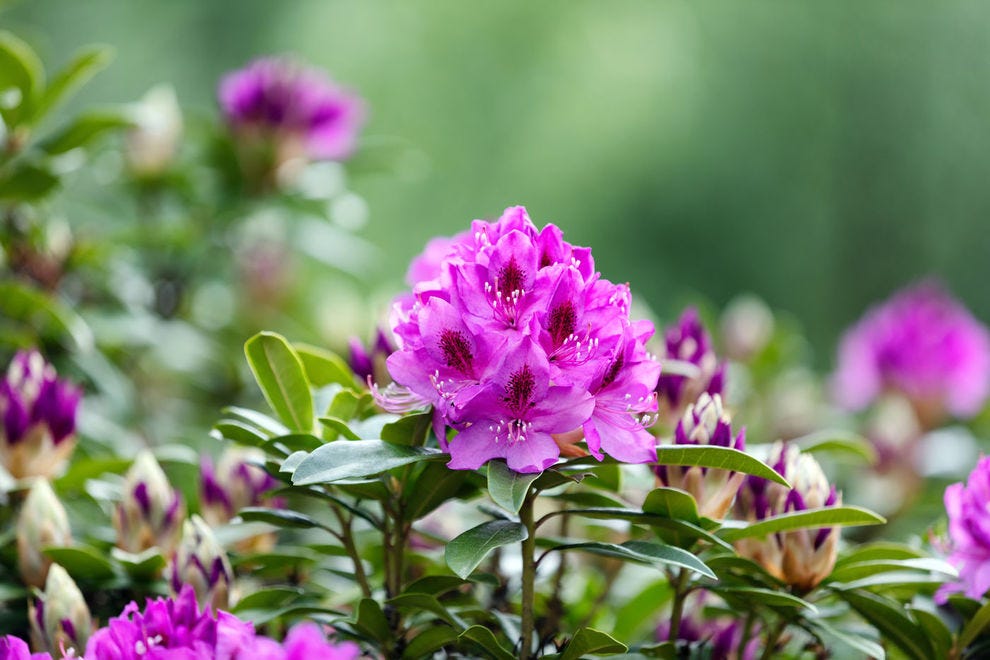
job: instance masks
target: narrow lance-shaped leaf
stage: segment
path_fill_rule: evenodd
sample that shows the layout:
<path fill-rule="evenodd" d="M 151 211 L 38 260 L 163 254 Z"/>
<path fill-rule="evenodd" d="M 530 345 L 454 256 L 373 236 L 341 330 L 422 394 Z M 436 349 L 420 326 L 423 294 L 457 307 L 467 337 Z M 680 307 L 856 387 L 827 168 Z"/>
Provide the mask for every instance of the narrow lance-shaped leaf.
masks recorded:
<path fill-rule="evenodd" d="M 788 487 L 791 485 L 772 468 L 750 455 L 732 448 L 708 445 L 665 445 L 657 448 L 658 464 L 665 465 L 696 466 L 734 471 L 764 478 Z"/>
<path fill-rule="evenodd" d="M 676 566 L 691 570 L 711 579 L 718 579 L 710 568 L 693 554 L 680 548 L 663 544 L 635 541 L 629 541 L 620 545 L 611 543 L 591 541 L 558 545 L 547 550 L 547 552 L 576 550 L 648 565 L 664 564 Z"/>
<path fill-rule="evenodd" d="M 312 397 L 302 363 L 293 349 L 283 337 L 274 333 L 262 332 L 248 340 L 245 345 L 245 352 L 252 371 L 268 403 L 283 421 L 295 431 L 312 432 L 314 415 Z"/>
<path fill-rule="evenodd" d="M 87 46 L 73 58 L 68 65 L 57 74 L 47 86 L 31 114 L 31 123 L 36 124 L 60 103 L 66 99 L 112 61 L 115 52 L 112 47 L 103 45 Z"/>
<path fill-rule="evenodd" d="M 371 476 L 402 466 L 429 460 L 446 460 L 447 455 L 436 449 L 396 445 L 379 440 L 340 440 L 319 447 L 302 460 L 294 469 L 292 480 L 295 485 L 307 485 L 319 483 L 330 483 L 343 480 Z"/>
<path fill-rule="evenodd" d="M 799 529 L 838 526 L 861 526 L 882 524 L 887 521 L 881 516 L 864 508 L 853 506 L 834 506 L 787 513 L 739 527 L 727 526 L 718 531 L 718 535 L 730 542 L 745 538 L 764 536 L 768 534 Z"/>
<path fill-rule="evenodd" d="M 627 650 L 627 646 L 603 632 L 590 628 L 582 628 L 571 638 L 560 657 L 560 660 L 578 660 L 588 655 L 607 655 L 623 653 Z"/>

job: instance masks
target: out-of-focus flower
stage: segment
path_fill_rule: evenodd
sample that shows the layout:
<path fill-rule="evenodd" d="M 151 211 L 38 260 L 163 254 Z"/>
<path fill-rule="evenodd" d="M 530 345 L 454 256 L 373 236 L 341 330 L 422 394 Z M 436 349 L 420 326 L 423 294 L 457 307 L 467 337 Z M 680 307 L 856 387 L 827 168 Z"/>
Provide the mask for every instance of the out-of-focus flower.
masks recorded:
<path fill-rule="evenodd" d="M 64 507 L 55 494 L 47 480 L 40 479 L 35 480 L 25 500 L 18 518 L 16 533 L 18 552 L 18 564 L 21 577 L 27 585 L 42 588 L 45 584 L 52 561 L 43 554 L 43 549 L 49 547 L 62 547 L 71 545 L 72 539 L 68 516 Z"/>
<path fill-rule="evenodd" d="M 216 526 L 229 522 L 243 507 L 279 504 L 281 502 L 272 502 L 266 495 L 278 485 L 277 481 L 262 468 L 258 464 L 264 461 L 264 453 L 257 449 L 236 447 L 226 449 L 220 458 L 215 468 L 211 459 L 207 456 L 202 457 L 200 491 L 202 516 L 210 526 Z"/>
<path fill-rule="evenodd" d="M 664 369 L 661 373 L 657 388 L 661 410 L 661 416 L 676 419 L 680 417 L 686 407 L 699 398 L 703 393 L 722 394 L 724 388 L 725 368 L 718 363 L 709 334 L 701 323 L 696 308 L 687 308 L 676 324 L 667 329 L 664 335 L 664 351 L 660 358 L 662 365 L 665 361 L 676 360 L 691 370 L 691 374 L 682 374 L 680 370 Z"/>
<path fill-rule="evenodd" d="M 204 520 L 195 514 L 184 523 L 182 538 L 177 551 L 170 565 L 168 579 L 174 597 L 181 592 L 183 585 L 193 586 L 200 607 L 216 610 L 228 608 L 230 586 L 234 579 L 233 572 L 225 552 Z"/>
<path fill-rule="evenodd" d="M 791 489 L 755 476 L 748 476 L 738 494 L 735 511 L 743 520 L 756 521 L 785 513 L 841 505 L 841 495 L 831 486 L 816 460 L 809 454 L 803 454 L 796 447 L 778 442 L 774 446 L 767 462 L 792 485 Z M 840 531 L 838 527 L 803 529 L 768 535 L 764 538 L 743 539 L 735 545 L 741 555 L 759 563 L 771 574 L 801 591 L 810 591 L 829 575 L 835 564 Z"/>
<path fill-rule="evenodd" d="M 180 494 L 171 487 L 165 474 L 151 452 L 144 449 L 135 459 L 125 478 L 122 501 L 117 506 L 113 520 L 117 533 L 117 545 L 128 552 L 139 553 L 157 545 L 164 557 L 170 557 L 174 552 L 180 537 L 185 511 Z"/>
<path fill-rule="evenodd" d="M 700 467 L 658 465 L 655 469 L 659 482 L 665 486 L 682 489 L 691 494 L 697 502 L 701 515 L 717 519 L 724 518 L 745 478 L 744 474 Z M 685 411 L 675 430 L 674 443 L 680 445 L 707 445 L 727 447 L 743 451 L 745 447 L 745 429 L 740 430 L 733 438 L 730 415 L 723 409 L 720 395 L 711 396 L 705 393 Z"/>
<path fill-rule="evenodd" d="M 76 414 L 81 393 L 75 386 L 58 378 L 54 368 L 36 351 L 21 351 L 16 354 L 0 384 L 0 461 L 12 476 L 19 479 L 33 476 L 52 477 L 63 468 L 75 445 Z"/>
<path fill-rule="evenodd" d="M 331 82 L 321 70 L 307 67 L 289 57 L 256 59 L 244 68 L 226 75 L 219 85 L 218 95 L 222 112 L 235 137 L 246 171 L 269 176 L 288 165 L 313 160 L 343 160 L 353 152 L 366 113 L 361 98 Z"/>
<path fill-rule="evenodd" d="M 960 578 L 958 582 L 945 585 L 936 594 L 937 600 L 944 603 L 950 593 L 964 592 L 967 597 L 979 600 L 990 590 L 990 511 L 987 506 L 990 501 L 990 457 L 981 457 L 965 483 L 954 483 L 945 490 L 944 501 L 948 517 L 949 548 L 950 554 L 948 560 L 958 569 Z"/>
<path fill-rule="evenodd" d="M 167 170 L 176 156 L 183 129 L 183 119 L 173 86 L 162 84 L 150 89 L 133 108 L 135 126 L 127 133 L 124 153 L 130 170 L 139 178 L 151 178 L 159 176 Z"/>
<path fill-rule="evenodd" d="M 309 660 L 317 658 L 324 660 L 354 660 L 360 656 L 360 648 L 354 642 L 331 643 L 319 625 L 311 622 L 305 622 L 292 626 L 282 644 L 266 638 L 258 638 L 253 647 L 251 657 L 260 660 Z"/>
<path fill-rule="evenodd" d="M 0 660 L 51 660 L 51 655 L 46 652 L 36 653 L 32 654 L 27 643 L 23 640 L 13 635 L 0 636 Z"/>
<path fill-rule="evenodd" d="M 773 313 L 763 300 L 753 295 L 743 295 L 734 299 L 723 312 L 720 323 L 722 342 L 726 355 L 732 359 L 745 362 L 761 352 L 773 337 L 775 322 Z"/>
<path fill-rule="evenodd" d="M 752 660 L 757 657 L 760 644 L 758 631 L 755 627 L 750 632 L 750 638 L 741 650 L 740 646 L 743 642 L 743 627 L 739 621 L 729 619 L 725 617 L 709 618 L 704 617 L 705 591 L 690 595 L 684 610 L 684 615 L 681 619 L 676 640 L 669 640 L 679 643 L 703 647 L 708 653 L 705 657 L 729 660 Z M 670 639 L 671 625 L 669 620 L 665 620 L 656 628 L 656 638 L 659 643 Z"/>
<path fill-rule="evenodd" d="M 512 207 L 495 222 L 474 221 L 470 231 L 444 242 L 434 242 L 410 270 L 410 277 L 427 277 L 415 283 L 411 296 L 400 297 L 392 308 L 392 329 L 398 348 L 387 360 L 388 369 L 397 386 L 375 395 L 387 410 L 401 407 L 395 396 L 400 386 L 410 393 L 401 403 L 412 407 L 433 404 L 437 435 L 454 469 L 475 469 L 494 457 L 505 458 L 510 468 L 518 472 L 539 472 L 556 462 L 562 452 L 557 439 L 571 452 L 574 430 L 582 429 L 589 451 L 601 460 L 604 452 L 624 462 L 655 461 L 655 439 L 643 427 L 656 419 L 655 387 L 660 367 L 644 348 L 653 324 L 629 320 L 629 287 L 610 283 L 595 272 L 590 249 L 569 245 L 554 224 L 537 230 L 523 207 Z M 448 444 L 444 430 L 448 425 L 459 432 Z"/>
<path fill-rule="evenodd" d="M 32 644 L 35 649 L 50 653 L 56 658 L 78 656 L 85 648 L 93 626 L 90 611 L 78 587 L 62 566 L 53 563 L 49 570 L 44 591 L 38 601 L 31 603 L 29 610 Z"/>
<path fill-rule="evenodd" d="M 367 349 L 358 338 L 352 338 L 349 343 L 350 358 L 349 362 L 352 369 L 362 382 L 368 382 L 369 379 L 380 384 L 386 383 L 390 380 L 385 363 L 387 359 L 396 349 L 393 342 L 380 327 L 376 333 L 375 342 Z"/>
<path fill-rule="evenodd" d="M 885 390 L 900 392 L 911 401 L 924 428 L 934 428 L 947 413 L 960 417 L 970 417 L 981 409 L 990 393 L 990 332 L 958 302 L 936 284 L 927 282 L 899 292 L 886 302 L 872 309 L 844 335 L 839 348 L 838 367 L 833 380 L 834 394 L 840 405 L 856 411 L 870 404 Z"/>

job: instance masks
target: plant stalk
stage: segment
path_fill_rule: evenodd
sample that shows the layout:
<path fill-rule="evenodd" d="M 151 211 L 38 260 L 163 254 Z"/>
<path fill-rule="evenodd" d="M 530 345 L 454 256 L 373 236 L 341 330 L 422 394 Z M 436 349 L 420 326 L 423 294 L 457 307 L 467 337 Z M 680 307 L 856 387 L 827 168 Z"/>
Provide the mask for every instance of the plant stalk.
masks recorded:
<path fill-rule="evenodd" d="M 535 535 L 534 504 L 535 494 L 531 491 L 526 497 L 520 510 L 520 520 L 527 531 L 527 537 L 521 543 L 522 559 L 522 594 L 521 639 L 519 656 L 521 660 L 529 660 L 532 656 L 532 643 L 535 627 L 534 607 L 535 603 Z"/>

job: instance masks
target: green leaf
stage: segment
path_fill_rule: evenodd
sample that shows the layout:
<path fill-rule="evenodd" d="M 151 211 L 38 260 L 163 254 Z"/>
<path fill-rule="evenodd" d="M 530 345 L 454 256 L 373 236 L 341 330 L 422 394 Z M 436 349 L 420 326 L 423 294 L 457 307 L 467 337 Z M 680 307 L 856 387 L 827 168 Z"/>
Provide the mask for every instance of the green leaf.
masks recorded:
<path fill-rule="evenodd" d="M 99 45 L 93 45 L 85 48 L 74 57 L 67 66 L 60 71 L 51 81 L 41 95 L 31 115 L 31 122 L 36 124 L 60 103 L 81 87 L 113 60 L 114 50 L 111 46 Z"/>
<path fill-rule="evenodd" d="M 677 566 L 691 570 L 712 579 L 718 578 L 707 565 L 691 553 L 676 547 L 662 544 L 639 541 L 628 541 L 620 545 L 611 543 L 590 541 L 557 545 L 547 550 L 547 552 L 577 550 L 647 565 L 663 564 Z"/>
<path fill-rule="evenodd" d="M 311 517 L 298 512 L 286 509 L 276 509 L 260 507 L 247 507 L 240 510 L 238 514 L 242 520 L 249 522 L 262 522 L 284 528 L 310 529 L 314 528 L 327 529 L 327 527 Z"/>
<path fill-rule="evenodd" d="M 443 647 L 457 641 L 459 633 L 447 625 L 437 625 L 421 632 L 408 642 L 402 655 L 403 659 L 414 660 L 433 657 L 434 653 Z"/>
<path fill-rule="evenodd" d="M 853 506 L 836 506 L 786 513 L 740 527 L 725 526 L 717 534 L 727 541 L 733 542 L 745 538 L 764 536 L 768 534 L 799 529 L 838 526 L 857 526 L 882 524 L 887 521 L 877 514 L 864 508 Z"/>
<path fill-rule="evenodd" d="M 818 453 L 822 452 L 848 454 L 860 459 L 871 465 L 876 464 L 877 456 L 874 446 L 860 435 L 846 431 L 836 430 L 827 430 L 814 433 L 792 440 L 789 444 L 796 446 L 804 453 Z"/>
<path fill-rule="evenodd" d="M 504 461 L 496 459 L 489 462 L 487 467 L 488 487 L 489 494 L 494 502 L 511 513 L 518 514 L 531 484 L 539 477 L 540 473 L 530 473 L 526 474 L 518 473 L 510 469 Z"/>
<path fill-rule="evenodd" d="M 0 602 L 5 602 L 25 598 L 28 594 L 28 590 L 25 588 L 18 585 L 4 583 L 0 583 Z"/>
<path fill-rule="evenodd" d="M 942 560 L 931 558 L 911 558 L 896 560 L 874 560 L 851 563 L 846 563 L 839 567 L 835 568 L 828 578 L 830 581 L 845 582 L 859 579 L 885 572 L 911 570 L 941 573 L 953 578 L 958 577 L 958 572 L 953 566 Z"/>
<path fill-rule="evenodd" d="M 694 498 L 687 492 L 679 489 L 664 487 L 655 489 L 648 494 L 642 507 L 644 512 L 672 519 L 685 521 L 700 525 L 701 519 Z"/>
<path fill-rule="evenodd" d="M 150 548 L 140 553 L 130 553 L 114 546 L 111 551 L 112 557 L 119 562 L 132 578 L 145 581 L 154 579 L 165 566 L 167 562 L 157 547 Z"/>
<path fill-rule="evenodd" d="M 559 660 L 578 660 L 588 654 L 601 655 L 609 655 L 623 653 L 627 650 L 627 646 L 603 632 L 590 628 L 582 628 L 573 636 L 564 649 Z"/>
<path fill-rule="evenodd" d="M 855 610 L 893 644 L 910 657 L 919 660 L 927 660 L 934 657 L 931 645 L 926 635 L 915 620 L 896 602 L 868 592 L 849 591 L 840 593 L 841 597 Z"/>
<path fill-rule="evenodd" d="M 419 520 L 445 502 L 455 497 L 465 499 L 477 492 L 481 481 L 480 477 L 475 471 L 453 470 L 440 463 L 428 463 L 403 492 L 403 519 L 409 521 Z"/>
<path fill-rule="evenodd" d="M 233 608 L 232 612 L 240 615 L 247 611 L 257 610 L 280 609 L 294 603 L 303 593 L 303 589 L 296 587 L 272 587 L 253 591 L 242 597 Z"/>
<path fill-rule="evenodd" d="M 615 637 L 621 639 L 639 639 L 646 635 L 647 630 L 653 631 L 660 616 L 660 611 L 671 599 L 673 591 L 668 580 L 664 578 L 647 585 L 633 596 L 615 612 L 615 626 L 612 632 Z"/>
<path fill-rule="evenodd" d="M 353 388 L 360 385 L 346 361 L 333 352 L 314 346 L 302 343 L 294 343 L 293 346 L 303 365 L 306 377 L 313 388 L 321 388 L 331 384 L 339 384 L 346 388 Z"/>
<path fill-rule="evenodd" d="M 734 602 L 743 604 L 750 608 L 759 605 L 775 608 L 786 608 L 804 610 L 813 615 L 818 615 L 818 609 L 812 604 L 785 591 L 781 591 L 755 587 L 732 586 L 724 587 L 714 586 L 709 589 L 722 596 L 730 605 Z"/>
<path fill-rule="evenodd" d="M 836 569 L 848 564 L 879 560 L 895 560 L 920 558 L 924 556 L 919 550 L 906 545 L 888 542 L 876 542 L 870 544 L 859 546 L 852 549 L 846 554 L 840 557 L 836 563 Z"/>
<path fill-rule="evenodd" d="M 386 642 L 391 639 L 392 635 L 386 618 L 380 606 L 375 600 L 368 598 L 364 598 L 359 603 L 356 616 L 354 623 L 355 627 L 379 642 Z"/>
<path fill-rule="evenodd" d="M 69 124 L 41 142 L 39 146 L 42 150 L 51 155 L 61 154 L 86 145 L 110 131 L 133 126 L 133 119 L 121 110 L 109 109 L 92 111 L 78 115 Z"/>
<path fill-rule="evenodd" d="M 386 601 L 386 603 L 396 607 L 430 612 L 443 621 L 460 631 L 465 628 L 465 623 L 461 618 L 451 613 L 435 596 L 424 593 L 403 593 Z"/>
<path fill-rule="evenodd" d="M 384 425 L 381 434 L 382 439 L 392 443 L 413 446 L 420 446 L 424 444 L 432 422 L 433 415 L 432 411 L 422 413 L 408 414 L 395 421 Z"/>
<path fill-rule="evenodd" d="M 760 477 L 790 487 L 786 480 L 774 470 L 762 462 L 748 454 L 732 448 L 707 445 L 666 445 L 657 448 L 658 457 L 657 464 L 664 465 L 697 466 L 733 471 Z"/>
<path fill-rule="evenodd" d="M 8 281 L 0 282 L 0 318 L 16 319 L 40 331 L 42 336 L 56 338 L 61 341 L 68 340 L 81 352 L 88 352 L 95 346 L 92 332 L 84 320 L 67 305 L 39 290 L 24 284 Z"/>
<path fill-rule="evenodd" d="M 970 645 L 990 624 L 990 602 L 982 605 L 969 621 L 965 624 L 960 633 L 957 648 L 964 649 Z"/>
<path fill-rule="evenodd" d="M 5 200 L 17 202 L 34 202 L 42 199 L 57 189 L 60 185 L 60 179 L 47 169 L 38 165 L 27 163 L 21 163 L 5 177 L 0 179 L 0 200 Z"/>
<path fill-rule="evenodd" d="M 76 581 L 101 581 L 111 579 L 117 575 L 113 565 L 104 554 L 93 548 L 82 546 L 74 547 L 56 547 L 46 548 L 42 551 L 46 556 L 62 566 Z"/>
<path fill-rule="evenodd" d="M 469 581 L 454 576 L 446 575 L 430 575 L 418 579 L 406 586 L 403 593 L 423 593 L 438 596 L 470 583 Z"/>
<path fill-rule="evenodd" d="M 935 652 L 934 658 L 948 658 L 953 644 L 953 636 L 946 624 L 938 615 L 923 609 L 910 606 L 905 607 L 919 623 L 926 634 Z"/>
<path fill-rule="evenodd" d="M 274 437 L 264 442 L 263 448 L 270 452 L 278 453 L 284 456 L 297 451 L 311 452 L 323 445 L 324 441 L 317 437 L 311 434 L 300 433 L 298 434 L 290 434 Z"/>
<path fill-rule="evenodd" d="M 253 427 L 236 420 L 226 420 L 217 423 L 211 432 L 211 436 L 219 440 L 227 439 L 242 445 L 253 447 L 263 447 L 269 440 L 267 436 L 259 432 Z"/>
<path fill-rule="evenodd" d="M 351 441 L 363 439 L 350 428 L 346 422 L 338 418 L 329 416 L 319 417 L 319 422 L 325 427 L 335 432 L 335 434 L 342 436 Z"/>
<path fill-rule="evenodd" d="M 364 440 L 350 441 L 340 440 L 322 446 L 311 453 L 296 467 L 292 477 L 293 483 L 297 485 L 307 485 L 319 483 L 331 483 L 342 480 L 371 476 L 399 467 L 423 461 L 447 460 L 447 455 L 437 449 L 427 448 L 418 448 L 392 444 L 378 440 Z"/>
<path fill-rule="evenodd" d="M 249 339 L 245 345 L 245 352 L 252 371 L 268 403 L 286 425 L 295 431 L 309 432 L 313 431 L 313 400 L 301 361 L 284 337 L 270 332 L 262 332 Z"/>
<path fill-rule="evenodd" d="M 479 651 L 492 660 L 515 660 L 515 654 L 502 647 L 492 631 L 480 625 L 473 625 L 468 628 L 457 637 L 460 642 L 472 642 L 472 650 Z"/>
<path fill-rule="evenodd" d="M 861 654 L 868 658 L 874 658 L 878 660 L 882 660 L 886 657 L 884 649 L 881 645 L 854 632 L 837 629 L 819 619 L 809 621 L 812 630 L 821 640 L 827 648 L 834 651 L 837 657 L 848 657 L 849 653 L 839 653 L 840 649 L 844 648 L 852 651 L 857 655 Z"/>
<path fill-rule="evenodd" d="M 550 512 L 544 516 L 543 520 L 562 515 L 575 515 L 588 518 L 607 520 L 625 520 L 635 524 L 649 526 L 667 542 L 665 531 L 669 531 L 677 537 L 676 545 L 682 540 L 693 541 L 699 539 L 703 539 L 712 544 L 729 550 L 733 550 L 732 546 L 724 540 L 693 523 L 681 520 L 673 520 L 660 515 L 648 513 L 632 509 L 609 507 L 593 507 L 582 509 L 568 509 Z"/>
<path fill-rule="evenodd" d="M 20 97 L 19 102 L 10 107 L 0 102 L 0 114 L 8 125 L 12 127 L 17 125 L 22 117 L 26 116 L 44 84 L 44 69 L 42 63 L 33 49 L 25 42 L 8 31 L 0 31 L 0 97 L 4 96 L 11 89 L 16 89 Z"/>
<path fill-rule="evenodd" d="M 525 540 L 528 536 L 526 529 L 521 523 L 504 520 L 493 520 L 481 524 L 466 531 L 450 541 L 446 546 L 445 555 L 446 562 L 453 572 L 465 580 L 488 554 L 492 549 Z"/>

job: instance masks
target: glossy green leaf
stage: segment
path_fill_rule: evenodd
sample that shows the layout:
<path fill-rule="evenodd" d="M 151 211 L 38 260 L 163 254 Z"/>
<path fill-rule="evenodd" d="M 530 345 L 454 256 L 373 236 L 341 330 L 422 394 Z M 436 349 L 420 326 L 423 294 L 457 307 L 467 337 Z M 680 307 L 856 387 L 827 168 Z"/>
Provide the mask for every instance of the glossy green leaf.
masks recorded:
<path fill-rule="evenodd" d="M 82 546 L 74 547 L 60 547 L 44 548 L 43 553 L 53 561 L 61 565 L 75 580 L 89 582 L 106 580 L 117 576 L 113 565 L 103 553 L 93 548 Z"/>
<path fill-rule="evenodd" d="M 409 641 L 403 652 L 402 658 L 410 660 L 416 660 L 433 657 L 434 653 L 443 647 L 452 644 L 458 640 L 458 631 L 446 625 L 438 625 L 426 629 L 419 633 Z"/>
<path fill-rule="evenodd" d="M 628 647 L 605 633 L 591 628 L 581 628 L 568 642 L 560 656 L 561 660 L 578 660 L 588 654 L 599 655 L 609 655 L 624 653 Z"/>
<path fill-rule="evenodd" d="M 59 188 L 61 184 L 58 177 L 45 167 L 29 163 L 21 163 L 0 178 L 0 200 L 19 202 L 35 202 L 42 199 Z"/>
<path fill-rule="evenodd" d="M 280 609 L 296 601 L 303 593 L 303 589 L 296 587 L 271 587 L 251 591 L 238 600 L 237 604 L 233 607 L 232 612 L 236 614 L 242 614 L 247 611 L 270 609 Z"/>
<path fill-rule="evenodd" d="M 267 401 L 283 422 L 296 431 L 309 432 L 313 431 L 313 400 L 301 361 L 287 341 L 280 335 L 268 332 L 262 332 L 249 339 L 245 345 L 245 352 L 252 371 Z"/>
<path fill-rule="evenodd" d="M 419 520 L 445 502 L 455 497 L 465 499 L 477 492 L 482 481 L 479 475 L 474 471 L 452 470 L 438 462 L 432 462 L 425 465 L 403 492 L 403 519 L 410 521 Z"/>
<path fill-rule="evenodd" d="M 307 515 L 287 509 L 276 509 L 260 507 L 247 507 L 240 510 L 238 514 L 242 520 L 249 522 L 262 522 L 285 528 L 310 529 L 314 528 L 327 529 L 325 525 Z"/>
<path fill-rule="evenodd" d="M 759 605 L 775 608 L 787 608 L 804 610 L 813 615 L 818 615 L 818 609 L 812 604 L 785 591 L 754 587 L 736 586 L 721 587 L 715 586 L 710 589 L 724 597 L 731 605 L 733 601 L 744 603 L 751 607 Z"/>
<path fill-rule="evenodd" d="M 357 628 L 374 639 L 380 642 L 385 642 L 391 639 L 392 634 L 386 618 L 380 606 L 375 600 L 368 598 L 364 598 L 359 603 L 354 624 Z"/>
<path fill-rule="evenodd" d="M 268 451 L 284 455 L 299 451 L 311 452 L 318 448 L 324 444 L 323 440 L 311 434 L 299 433 L 297 434 L 290 434 L 274 437 L 264 442 L 262 446 Z"/>
<path fill-rule="evenodd" d="M 155 578 L 166 565 L 166 561 L 157 547 L 153 547 L 140 553 L 130 553 L 114 546 L 111 551 L 112 556 L 132 578 L 140 580 L 150 580 Z"/>
<path fill-rule="evenodd" d="M 620 545 L 611 543 L 590 541 L 584 542 L 562 544 L 552 547 L 548 551 L 564 551 L 577 550 L 643 564 L 652 565 L 662 564 L 676 566 L 691 570 L 711 579 L 718 579 L 710 568 L 693 554 L 677 547 L 662 544 L 639 541 L 628 541 Z"/>
<path fill-rule="evenodd" d="M 510 469 L 504 461 L 495 459 L 489 462 L 487 466 L 488 490 L 491 497 L 494 502 L 511 513 L 518 514 L 531 485 L 540 475 L 539 473 L 530 473 L 526 474 L 518 473 Z"/>
<path fill-rule="evenodd" d="M 398 608 L 430 612 L 446 623 L 460 631 L 467 627 L 462 619 L 448 610 L 434 595 L 413 592 L 400 594 L 386 601 L 387 604 Z"/>
<path fill-rule="evenodd" d="M 40 148 L 50 155 L 62 154 L 73 149 L 86 146 L 93 141 L 109 132 L 133 126 L 133 119 L 121 110 L 105 109 L 106 110 L 91 111 L 77 116 L 67 125 L 40 143 Z"/>
<path fill-rule="evenodd" d="M 384 425 L 381 432 L 381 439 L 395 444 L 400 444 L 412 446 L 422 446 L 431 427 L 433 415 L 432 411 L 422 413 L 408 414 L 403 416 L 397 420 Z"/>
<path fill-rule="evenodd" d="M 815 635 L 819 637 L 827 648 L 833 651 L 836 657 L 858 657 L 862 656 L 878 660 L 884 660 L 886 656 L 883 646 L 872 640 L 864 637 L 853 631 L 840 630 L 821 620 L 810 620 L 810 626 Z"/>
<path fill-rule="evenodd" d="M 652 490 L 646 497 L 642 507 L 644 512 L 672 519 L 690 522 L 698 525 L 701 520 L 694 498 L 687 492 L 679 489 L 663 487 Z"/>
<path fill-rule="evenodd" d="M 960 632 L 958 642 L 958 649 L 964 649 L 970 645 L 990 624 L 990 602 L 982 605 L 964 626 Z"/>
<path fill-rule="evenodd" d="M 47 114 L 81 87 L 112 61 L 114 54 L 114 48 L 103 45 L 94 45 L 86 47 L 80 52 L 57 74 L 53 78 L 41 94 L 39 99 L 31 114 L 31 122 L 36 124 Z"/>
<path fill-rule="evenodd" d="M 211 436 L 219 440 L 229 440 L 245 446 L 254 447 L 263 447 L 268 442 L 269 438 L 255 428 L 237 420 L 224 420 L 216 424 L 211 432 Z"/>
<path fill-rule="evenodd" d="M 895 645 L 909 657 L 918 660 L 929 660 L 934 657 L 931 643 L 916 621 L 906 613 L 902 606 L 896 602 L 871 593 L 859 591 L 841 592 L 841 596 L 858 613 L 871 624 L 888 640 Z"/>
<path fill-rule="evenodd" d="M 313 388 L 321 388 L 331 384 L 338 384 L 350 389 L 360 385 L 346 361 L 333 352 L 314 346 L 302 343 L 294 343 L 293 346 L 303 365 L 306 377 Z"/>
<path fill-rule="evenodd" d="M 946 624 L 937 614 L 915 607 L 907 606 L 906 610 L 914 617 L 927 635 L 935 653 L 934 657 L 941 658 L 948 658 L 953 644 L 953 636 Z"/>
<path fill-rule="evenodd" d="M 0 31 L 0 97 L 10 94 L 10 89 L 17 90 L 17 102 L 11 105 L 0 103 L 0 114 L 9 126 L 14 126 L 29 112 L 44 84 L 44 68 L 36 53 L 27 43 L 8 31 Z"/>
<path fill-rule="evenodd" d="M 255 410 L 233 406 L 229 406 L 222 410 L 223 413 L 262 432 L 268 437 L 288 434 L 290 429 L 277 420 L 265 414 Z"/>
<path fill-rule="evenodd" d="M 696 466 L 728 470 L 761 477 L 788 487 L 787 481 L 774 470 L 762 462 L 750 455 L 732 448 L 707 445 L 665 445 L 657 448 L 658 458 L 658 464 L 665 465 Z"/>
<path fill-rule="evenodd" d="M 459 642 L 472 642 L 471 649 L 482 653 L 487 657 L 493 660 L 515 660 L 515 654 L 507 650 L 500 644 L 492 631 L 480 625 L 473 625 L 460 634 L 458 638 Z"/>
<path fill-rule="evenodd" d="M 919 550 L 903 544 L 887 542 L 875 542 L 851 548 L 846 554 L 839 557 L 836 563 L 836 569 L 848 564 L 872 561 L 912 559 L 925 557 Z"/>
<path fill-rule="evenodd" d="M 458 577 L 447 575 L 430 575 L 418 579 L 411 583 L 404 589 L 404 593 L 424 593 L 438 596 L 470 583 L 470 582 Z"/>
<path fill-rule="evenodd" d="M 913 570 L 925 572 L 936 572 L 953 578 L 958 577 L 958 571 L 951 565 L 944 561 L 933 558 L 911 558 L 895 560 L 875 560 L 844 564 L 840 567 L 835 568 L 828 579 L 831 581 L 846 582 L 871 576 L 880 573 L 895 571 Z"/>
<path fill-rule="evenodd" d="M 492 550 L 498 547 L 520 542 L 528 537 L 526 529 L 521 523 L 505 520 L 495 520 L 483 523 L 466 531 L 450 541 L 446 546 L 445 555 L 446 562 L 453 572 L 465 580 L 488 554 Z"/>
<path fill-rule="evenodd" d="M 292 478 L 294 485 L 304 485 L 326 483 L 375 475 L 399 467 L 423 461 L 438 461 L 447 459 L 447 455 L 437 449 L 427 448 L 418 448 L 392 444 L 378 440 L 362 440 L 354 441 L 340 440 L 322 446 L 304 458 L 294 470 Z"/>
<path fill-rule="evenodd" d="M 350 428 L 346 422 L 336 417 L 325 416 L 319 418 L 320 424 L 333 431 L 337 435 L 343 436 L 349 440 L 361 440 L 362 438 Z"/>
<path fill-rule="evenodd" d="M 796 446 L 804 453 L 833 453 L 850 455 L 872 465 L 877 461 L 876 451 L 872 444 L 860 435 L 846 431 L 836 430 L 827 430 L 814 433 L 792 440 L 789 444 Z"/>
<path fill-rule="evenodd" d="M 873 512 L 863 508 L 854 506 L 834 506 L 787 513 L 742 526 L 725 526 L 717 534 L 727 541 L 734 541 L 745 538 L 765 536 L 767 534 L 801 529 L 837 526 L 858 526 L 882 524 L 886 522 L 884 518 Z"/>

